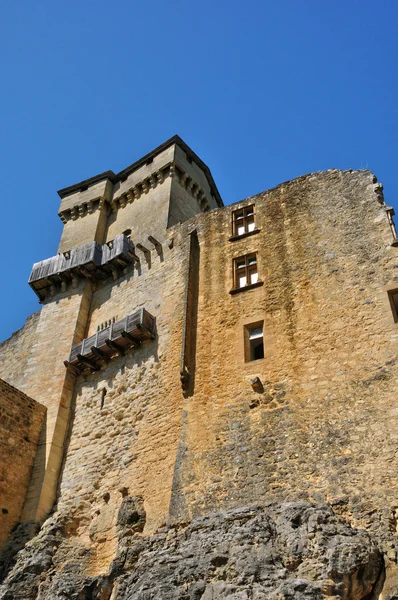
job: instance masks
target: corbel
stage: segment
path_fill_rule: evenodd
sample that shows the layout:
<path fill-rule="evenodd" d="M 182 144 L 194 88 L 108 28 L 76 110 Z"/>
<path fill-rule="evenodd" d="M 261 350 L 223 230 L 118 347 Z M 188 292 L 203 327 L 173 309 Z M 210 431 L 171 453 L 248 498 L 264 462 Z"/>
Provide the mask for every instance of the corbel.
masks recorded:
<path fill-rule="evenodd" d="M 87 212 L 88 214 L 92 214 L 94 211 L 94 205 L 92 201 L 89 201 L 87 204 Z"/>
<path fill-rule="evenodd" d="M 76 207 L 72 207 L 74 208 L 71 208 L 71 217 L 73 221 L 77 220 L 79 215 L 78 216 L 78 211 Z"/>
<path fill-rule="evenodd" d="M 155 175 L 156 174 L 152 174 L 149 179 L 150 185 L 150 186 L 153 190 L 157 185 L 157 179 Z"/>
<path fill-rule="evenodd" d="M 124 350 L 116 343 L 112 340 L 108 338 L 108 339 L 105 340 L 105 344 L 112 349 L 116 351 L 119 355 L 119 356 L 123 356 L 124 354 Z"/>
<path fill-rule="evenodd" d="M 132 190 L 130 190 L 126 193 L 126 197 L 129 204 L 133 203 L 134 199 L 134 194 Z"/>
<path fill-rule="evenodd" d="M 192 196 L 196 199 L 197 199 L 199 192 L 200 194 L 201 189 L 198 184 L 195 183 L 195 184 L 192 189 Z"/>
<path fill-rule="evenodd" d="M 99 209 L 102 210 L 106 205 L 107 201 L 105 197 L 103 195 L 101 198 L 100 196 L 99 205 Z"/>
<path fill-rule="evenodd" d="M 179 180 L 180 185 L 184 188 L 186 187 L 186 185 L 188 178 L 188 174 L 183 172 Z"/>
<path fill-rule="evenodd" d="M 138 248 L 145 256 L 147 260 L 150 256 L 150 250 L 144 246 L 140 243 L 138 243 L 136 244 L 136 248 Z"/>
<path fill-rule="evenodd" d="M 65 367 L 77 376 L 81 374 L 80 373 L 79 369 L 78 369 L 68 361 L 66 359 L 64 362 Z"/>
<path fill-rule="evenodd" d="M 64 225 L 65 224 L 67 223 L 69 219 L 67 217 L 68 211 L 64 211 L 66 212 L 59 213 L 59 216 Z"/>
<path fill-rule="evenodd" d="M 85 211 L 85 205 L 83 204 L 78 207 L 79 218 L 80 217 L 84 217 Z"/>
<path fill-rule="evenodd" d="M 148 241 L 152 243 L 155 247 L 158 252 L 161 252 L 162 250 L 162 244 L 152 236 L 148 236 Z"/>
<path fill-rule="evenodd" d="M 149 187 L 148 182 L 147 180 L 143 180 L 141 184 L 142 186 L 142 188 L 145 194 L 147 194 L 149 191 Z"/>
<path fill-rule="evenodd" d="M 138 185 L 133 188 L 134 197 L 135 199 L 139 199 L 141 195 L 141 190 L 138 183 Z"/>
<path fill-rule="evenodd" d="M 120 207 L 123 208 L 125 207 L 127 203 L 127 199 L 126 196 L 122 195 L 123 196 L 120 196 L 118 200 L 119 202 Z"/>
<path fill-rule="evenodd" d="M 156 173 L 156 176 L 159 184 L 163 183 L 164 179 L 164 175 L 162 171 L 161 170 Z"/>

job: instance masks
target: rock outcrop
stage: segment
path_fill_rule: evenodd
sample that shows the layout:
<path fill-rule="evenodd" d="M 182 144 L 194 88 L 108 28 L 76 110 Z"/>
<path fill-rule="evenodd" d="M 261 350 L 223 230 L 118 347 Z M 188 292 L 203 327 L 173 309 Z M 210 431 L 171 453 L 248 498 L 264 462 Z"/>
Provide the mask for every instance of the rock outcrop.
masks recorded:
<path fill-rule="evenodd" d="M 370 600 L 380 598 L 391 600 L 397 597 L 392 591 L 387 595 L 380 595 L 385 579 L 384 557 L 367 531 L 354 529 L 334 513 L 328 505 L 301 501 L 270 505 L 265 508 L 245 507 L 215 513 L 193 520 L 190 524 L 178 527 L 164 527 L 151 537 L 141 534 L 145 516 L 137 500 L 126 496 L 120 510 L 118 549 L 108 571 L 96 576 L 89 575 L 91 555 L 95 550 L 73 535 L 73 525 L 56 513 L 49 518 L 38 535 L 20 553 L 0 592 L 0 600 L 219 600 L 223 599 L 248 600 L 296 600 L 313 599 Z"/>

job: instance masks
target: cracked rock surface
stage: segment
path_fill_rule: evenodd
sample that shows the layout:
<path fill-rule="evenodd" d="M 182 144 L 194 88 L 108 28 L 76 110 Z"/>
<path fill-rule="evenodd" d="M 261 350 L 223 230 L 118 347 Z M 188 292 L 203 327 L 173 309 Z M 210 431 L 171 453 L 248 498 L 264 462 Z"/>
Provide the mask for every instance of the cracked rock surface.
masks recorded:
<path fill-rule="evenodd" d="M 223 600 L 294 600 L 315 599 L 370 600 L 378 598 L 393 599 L 395 595 L 379 596 L 384 580 L 384 561 L 377 545 L 366 531 L 353 529 L 326 505 L 301 501 L 258 507 L 243 507 L 211 514 L 194 520 L 188 525 L 162 529 L 155 535 L 148 537 L 130 527 L 125 514 L 120 520 L 117 552 L 105 573 L 93 576 L 87 572 L 90 556 L 96 548 L 81 543 L 73 545 L 65 533 L 67 529 L 56 514 L 45 523 L 40 531 L 17 556 L 17 561 L 0 588 L 0 600 Z"/>

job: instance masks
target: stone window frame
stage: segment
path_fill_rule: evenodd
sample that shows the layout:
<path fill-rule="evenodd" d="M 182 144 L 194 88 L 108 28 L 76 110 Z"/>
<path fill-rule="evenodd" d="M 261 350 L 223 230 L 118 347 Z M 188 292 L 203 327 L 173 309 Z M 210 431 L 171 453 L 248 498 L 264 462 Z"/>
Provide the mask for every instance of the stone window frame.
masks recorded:
<path fill-rule="evenodd" d="M 263 360 L 265 355 L 264 344 L 264 320 L 260 320 L 255 322 L 244 325 L 244 359 L 245 363 L 249 363 L 256 362 L 259 360 Z M 255 358 L 253 356 L 255 347 L 251 340 L 259 340 L 261 337 L 262 343 L 262 356 Z M 261 334 L 251 338 L 251 333 L 255 330 L 261 328 Z"/>
<path fill-rule="evenodd" d="M 231 241 L 244 238 L 257 233 L 260 231 L 256 226 L 256 218 L 255 203 L 242 207 L 233 211 L 232 214 L 232 236 L 228 239 Z M 240 232 L 239 233 L 238 228 L 243 226 L 244 231 Z"/>
<path fill-rule="evenodd" d="M 242 255 L 233 259 L 232 267 L 233 285 L 232 289 L 230 290 L 230 294 L 234 294 L 243 291 L 252 289 L 263 285 L 263 282 L 259 278 L 259 267 L 258 263 L 257 252 L 253 251 L 244 255 Z M 246 285 L 240 285 L 240 277 L 246 276 Z M 251 282 L 255 275 L 257 276 L 255 281 Z"/>

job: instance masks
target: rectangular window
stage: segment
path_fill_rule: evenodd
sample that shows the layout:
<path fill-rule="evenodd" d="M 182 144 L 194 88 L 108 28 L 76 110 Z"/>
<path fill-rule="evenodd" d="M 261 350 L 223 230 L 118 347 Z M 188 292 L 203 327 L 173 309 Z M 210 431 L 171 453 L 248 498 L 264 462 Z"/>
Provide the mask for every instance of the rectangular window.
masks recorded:
<path fill-rule="evenodd" d="M 260 359 L 264 358 L 264 351 L 263 328 L 263 322 L 259 322 L 261 323 L 257 323 L 245 326 L 245 332 L 244 330 L 245 340 L 245 362 L 249 362 Z"/>
<path fill-rule="evenodd" d="M 255 230 L 255 218 L 254 205 L 251 205 L 238 210 L 237 210 L 232 213 L 232 236 L 238 236 L 246 234 Z"/>
<path fill-rule="evenodd" d="M 234 259 L 234 288 L 242 288 L 258 282 L 258 273 L 256 253 L 253 253 Z"/>
<path fill-rule="evenodd" d="M 393 315 L 394 322 L 398 323 L 398 289 L 394 290 L 392 290 L 388 292 L 391 308 Z"/>

